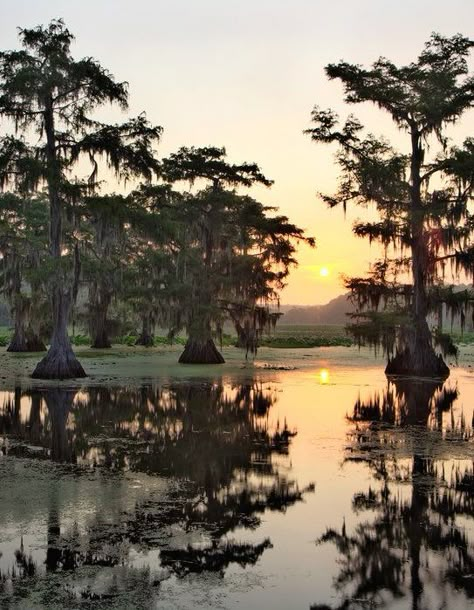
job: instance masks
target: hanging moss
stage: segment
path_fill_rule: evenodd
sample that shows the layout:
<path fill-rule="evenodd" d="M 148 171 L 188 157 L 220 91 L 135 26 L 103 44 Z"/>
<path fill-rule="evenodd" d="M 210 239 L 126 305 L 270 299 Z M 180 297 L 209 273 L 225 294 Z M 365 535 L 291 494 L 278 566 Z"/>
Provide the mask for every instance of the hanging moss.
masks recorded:
<path fill-rule="evenodd" d="M 455 352 L 439 328 L 435 338 L 430 333 L 428 317 L 434 313 L 441 321 L 443 308 L 459 319 L 462 327 L 472 308 L 472 293 L 457 294 L 453 286 L 443 286 L 446 268 L 450 267 L 456 281 L 462 273 L 474 281 L 474 217 L 471 212 L 474 190 L 474 139 L 468 137 L 461 147 L 449 146 L 445 133 L 446 126 L 457 121 L 474 104 L 474 91 L 468 61 L 472 46 L 471 40 L 458 34 L 448 39 L 434 33 L 417 60 L 400 67 L 385 59 L 380 59 L 367 69 L 343 61 L 326 66 L 327 77 L 343 82 L 346 103 L 370 102 L 390 116 L 400 131 L 408 136 L 408 154 L 399 153 L 385 138 L 364 133 L 363 125 L 351 114 L 342 125 L 334 111 L 315 108 L 312 114 L 312 127 L 306 131 L 315 142 L 338 144 L 337 160 L 342 171 L 338 193 L 322 198 L 331 206 L 352 204 L 373 207 L 380 219 L 372 222 L 355 222 L 355 235 L 380 243 L 384 258 L 373 265 L 368 277 L 347 279 L 346 284 L 359 311 L 374 315 L 361 316 L 350 328 L 358 342 L 381 347 L 390 358 L 387 373 L 443 376 L 448 369 L 434 348 L 438 347 L 447 355 Z M 381 324 L 380 312 L 402 312 L 407 320 L 402 324 Z M 430 145 L 437 140 L 442 146 L 442 154 L 429 157 Z"/>

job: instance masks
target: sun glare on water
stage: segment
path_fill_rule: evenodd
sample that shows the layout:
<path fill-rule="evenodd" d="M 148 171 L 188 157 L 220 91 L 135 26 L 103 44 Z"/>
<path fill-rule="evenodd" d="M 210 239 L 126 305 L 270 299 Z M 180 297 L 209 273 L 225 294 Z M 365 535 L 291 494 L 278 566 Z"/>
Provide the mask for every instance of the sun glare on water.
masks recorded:
<path fill-rule="evenodd" d="M 319 381 L 321 384 L 325 384 L 329 383 L 329 371 L 326 369 L 321 369 L 319 372 Z"/>

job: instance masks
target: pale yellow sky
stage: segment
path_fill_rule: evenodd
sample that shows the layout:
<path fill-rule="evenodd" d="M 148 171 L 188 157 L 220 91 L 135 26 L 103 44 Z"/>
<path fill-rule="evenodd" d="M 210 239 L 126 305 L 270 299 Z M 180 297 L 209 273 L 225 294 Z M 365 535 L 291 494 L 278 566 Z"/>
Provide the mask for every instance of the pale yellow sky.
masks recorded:
<path fill-rule="evenodd" d="M 340 84 L 326 80 L 324 65 L 343 59 L 356 63 L 370 63 L 382 54 L 399 63 L 414 59 L 433 30 L 449 36 L 457 32 L 473 37 L 474 1 L 454 0 L 448 5 L 440 0 L 357 0 L 331 0 L 225 0 L 83 0 L 74 3 L 61 0 L 0 0 L 0 48 L 14 48 L 17 44 L 16 26 L 30 27 L 61 16 L 76 36 L 75 56 L 93 55 L 118 78 L 130 82 L 131 114 L 145 110 L 150 120 L 165 127 L 164 137 L 158 151 L 161 157 L 184 145 L 225 145 L 232 161 L 256 161 L 275 183 L 272 189 L 254 189 L 253 194 L 265 203 L 274 205 L 317 238 L 317 250 L 301 249 L 299 268 L 292 272 L 287 289 L 282 293 L 282 303 L 320 304 L 341 293 L 340 274 L 363 274 L 377 250 L 351 235 L 351 222 L 365 211 L 350 209 L 345 220 L 341 209 L 329 210 L 316 198 L 316 191 L 333 192 L 338 174 L 329 148 L 314 145 L 302 132 L 308 126 L 312 105 L 336 108 L 342 115 L 353 110 L 374 133 L 385 133 L 401 144 L 403 139 L 376 108 L 343 108 Z M 473 133 L 474 121 L 471 115 L 455 132 L 458 138 Z M 120 120 L 120 113 L 104 109 L 102 118 Z M 318 271 L 325 265 L 331 273 L 323 279 Z"/>

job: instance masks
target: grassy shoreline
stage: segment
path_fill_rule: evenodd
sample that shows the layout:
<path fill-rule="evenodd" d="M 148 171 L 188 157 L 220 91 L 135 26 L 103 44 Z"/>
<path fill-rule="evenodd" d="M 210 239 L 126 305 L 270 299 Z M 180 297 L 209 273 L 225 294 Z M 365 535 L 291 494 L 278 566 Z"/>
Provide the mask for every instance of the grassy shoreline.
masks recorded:
<path fill-rule="evenodd" d="M 354 341 L 347 333 L 343 325 L 278 325 L 272 333 L 263 336 L 260 343 L 261 347 L 280 349 L 290 349 L 324 347 L 349 347 L 355 345 Z M 176 336 L 171 343 L 162 329 L 155 336 L 154 343 L 155 347 L 171 345 L 184 346 L 187 337 L 183 334 Z M 463 333 L 453 332 L 451 335 L 455 344 L 462 346 L 474 345 L 474 332 L 467 332 Z M 78 333 L 71 336 L 71 342 L 76 347 L 91 346 L 91 339 L 87 334 Z M 135 334 L 129 334 L 117 338 L 112 342 L 117 346 L 134 346 L 137 338 Z M 4 327 L 0 327 L 0 347 L 7 347 L 11 337 L 11 329 Z M 224 334 L 222 338 L 222 347 L 235 347 L 237 343 L 237 336 L 230 334 Z"/>
<path fill-rule="evenodd" d="M 343 325 L 278 325 L 272 333 L 264 335 L 261 340 L 261 347 L 282 348 L 303 348 L 349 346 L 353 345 L 353 341 L 347 334 Z M 157 332 L 154 341 L 156 347 L 168 345 L 184 345 L 187 337 L 182 334 L 175 337 L 171 343 L 162 329 Z M 77 333 L 70 336 L 72 344 L 76 346 L 90 346 L 92 342 L 88 334 Z M 129 334 L 114 339 L 113 345 L 134 346 L 138 336 L 134 334 Z M 0 347 L 7 347 L 12 333 L 8 327 L 0 327 Z M 232 347 L 237 345 L 237 336 L 230 334 L 223 334 L 222 339 L 222 347 Z"/>

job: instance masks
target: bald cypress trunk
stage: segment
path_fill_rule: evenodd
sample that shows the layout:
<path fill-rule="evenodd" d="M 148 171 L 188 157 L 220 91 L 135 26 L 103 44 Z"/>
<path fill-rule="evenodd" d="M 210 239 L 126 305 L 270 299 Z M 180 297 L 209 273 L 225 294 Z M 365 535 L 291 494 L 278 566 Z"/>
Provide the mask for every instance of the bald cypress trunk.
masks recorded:
<path fill-rule="evenodd" d="M 91 311 L 92 317 L 91 328 L 91 332 L 93 339 L 92 348 L 101 349 L 111 348 L 111 343 L 108 335 L 107 322 L 107 315 L 111 299 L 109 294 L 97 287 L 92 289 L 91 300 Z"/>
<path fill-rule="evenodd" d="M 11 339 L 6 351 L 13 352 L 27 352 L 28 350 L 26 334 L 25 321 L 25 317 L 23 309 L 17 306 L 14 309 L 14 332 Z"/>
<path fill-rule="evenodd" d="M 179 359 L 179 363 L 186 364 L 219 364 L 226 363 L 222 355 L 218 350 L 212 338 L 206 340 L 189 337 L 187 341 L 184 350 Z"/>
<path fill-rule="evenodd" d="M 221 364 L 225 362 L 224 358 L 217 348 L 212 338 L 211 328 L 209 323 L 193 324 L 189 331 L 189 336 L 184 350 L 179 359 L 179 363 L 186 364 Z"/>
<path fill-rule="evenodd" d="M 86 373 L 74 354 L 67 332 L 67 327 L 71 304 L 71 288 L 66 286 L 66 279 L 61 269 L 62 229 L 62 207 L 60 195 L 61 174 L 57 157 L 52 96 L 46 100 L 46 109 L 44 115 L 44 125 L 47 141 L 46 150 L 47 154 L 48 174 L 47 178 L 50 207 L 50 245 L 54 266 L 52 281 L 52 306 L 53 334 L 49 351 L 36 367 L 32 375 L 34 378 L 45 379 L 62 379 L 86 377 Z"/>
<path fill-rule="evenodd" d="M 55 572 L 61 565 L 62 554 L 60 537 L 61 533 L 59 516 L 59 512 L 57 508 L 57 500 L 54 495 L 48 512 L 47 535 L 47 545 L 45 565 L 48 572 Z"/>
<path fill-rule="evenodd" d="M 95 349 L 108 349 L 112 346 L 110 341 L 108 335 L 104 319 L 100 319 L 94 335 L 93 340 L 91 347 Z"/>
<path fill-rule="evenodd" d="M 69 296 L 64 293 L 61 286 L 57 286 L 52 298 L 53 306 L 53 314 L 54 328 L 50 347 L 48 352 L 44 358 L 38 363 L 32 375 L 33 378 L 44 379 L 60 379 L 79 378 L 86 377 L 86 373 L 74 354 L 67 332 L 67 327 L 70 307 L 69 302 Z"/>
<path fill-rule="evenodd" d="M 40 337 L 34 331 L 29 322 L 29 301 L 20 295 L 15 300 L 15 305 L 13 309 L 14 321 L 14 332 L 11 340 L 7 348 L 8 352 L 34 352 L 45 351 L 46 347 Z"/>
<path fill-rule="evenodd" d="M 39 335 L 35 332 L 31 326 L 29 326 L 26 331 L 28 352 L 41 352 L 47 350 L 46 346 L 44 342 Z"/>
<path fill-rule="evenodd" d="M 384 372 L 388 375 L 413 376 L 439 378 L 443 379 L 449 376 L 449 368 L 444 361 L 441 355 L 436 353 L 431 343 L 431 334 L 427 325 L 425 330 L 423 323 L 419 323 L 419 326 L 412 333 L 406 345 L 402 350 L 398 350 L 394 357 L 390 359 Z"/>
<path fill-rule="evenodd" d="M 385 371 L 387 375 L 413 375 L 427 377 L 439 377 L 444 378 L 449 375 L 449 369 L 440 355 L 436 354 L 432 344 L 432 336 L 427 322 L 428 310 L 427 285 L 429 278 L 429 253 L 426 234 L 424 228 L 425 212 L 422 201 L 421 192 L 421 168 L 423 157 L 423 151 L 421 143 L 421 134 L 414 126 L 411 133 L 412 149 L 411 176 L 411 239 L 412 267 L 414 287 L 411 313 L 412 323 L 411 327 L 406 329 L 402 341 L 402 345 L 398 350 L 394 358 L 389 361 Z"/>
<path fill-rule="evenodd" d="M 135 345 L 138 345 L 146 347 L 154 347 L 154 337 L 152 331 L 151 314 L 147 313 L 142 316 L 142 330 L 135 343 Z"/>
<path fill-rule="evenodd" d="M 183 364 L 220 364 L 225 363 L 223 356 L 217 349 L 212 337 L 211 324 L 210 318 L 208 313 L 211 308 L 214 296 L 210 288 L 211 284 L 212 270 L 212 261 L 214 246 L 214 236 L 211 230 L 207 230 L 204 236 L 204 248 L 205 254 L 204 259 L 205 271 L 197 288 L 195 297 L 196 305 L 187 328 L 188 338 L 185 348 L 178 361 Z M 214 191 L 218 190 L 218 182 L 216 180 L 213 186 Z"/>
<path fill-rule="evenodd" d="M 18 262 L 18 258 L 13 252 L 14 263 L 10 281 L 12 289 L 12 295 L 10 296 L 11 314 L 14 320 L 14 331 L 10 342 L 7 348 L 8 352 L 28 352 L 26 332 L 26 328 L 28 317 L 28 303 L 21 293 L 22 282 L 21 281 L 20 266 Z"/>

